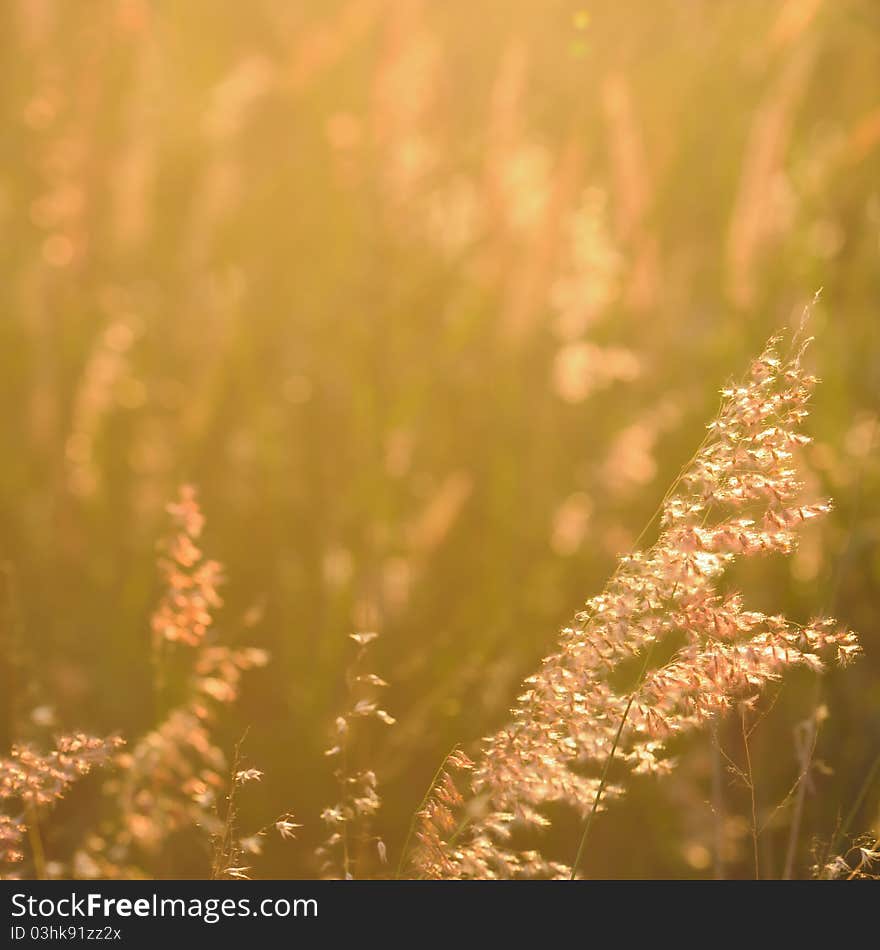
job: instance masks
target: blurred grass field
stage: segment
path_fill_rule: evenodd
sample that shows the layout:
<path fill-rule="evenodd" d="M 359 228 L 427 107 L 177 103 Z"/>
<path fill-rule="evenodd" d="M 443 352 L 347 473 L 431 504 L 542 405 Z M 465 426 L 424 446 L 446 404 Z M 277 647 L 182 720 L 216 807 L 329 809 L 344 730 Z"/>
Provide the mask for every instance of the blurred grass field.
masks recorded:
<path fill-rule="evenodd" d="M 137 0 L 9 0 L 0 7 L 0 394 L 0 526 L 3 741 L 42 740 L 59 726 L 137 737 L 155 724 L 149 622 L 159 589 L 155 543 L 166 531 L 164 508 L 182 482 L 197 485 L 207 522 L 203 545 L 228 576 L 217 634 L 228 644 L 265 646 L 272 661 L 246 677 L 241 700 L 222 717 L 217 741 L 229 754 L 246 728 L 245 756 L 266 773 L 242 803 L 242 824 L 255 826 L 290 808 L 304 826 L 295 847 L 270 841 L 258 865 L 262 877 L 310 877 L 334 780 L 322 753 L 344 693 L 353 630 L 379 630 L 372 663 L 390 685 L 384 703 L 398 721 L 359 749 L 381 780 L 380 832 L 393 859 L 436 767 L 456 742 L 468 748 L 505 720 L 521 680 L 550 649 L 556 631 L 631 547 L 716 408 L 718 389 L 822 288 L 812 320 L 811 368 L 822 378 L 808 427 L 810 490 L 835 498 L 836 512 L 807 533 L 795 558 L 751 565 L 736 576 L 751 604 L 798 618 L 831 612 L 861 634 L 865 655 L 852 670 L 788 678 L 753 737 L 766 876 L 782 872 L 789 817 L 773 813 L 800 771 L 794 731 L 824 704 L 797 865 L 807 875 L 814 841 L 878 827 L 878 785 L 864 786 L 880 747 L 880 656 L 877 638 L 880 532 L 876 422 L 880 376 L 880 6 L 873 0 L 685 0 L 573 2 L 566 0 L 256 0 L 248 5 Z M 645 780 L 598 822 L 586 871 L 602 877 L 711 876 L 716 845 L 728 876 L 749 876 L 748 794 L 730 773 L 721 775 L 723 814 L 712 813 L 712 737 L 703 735 L 681 749 L 681 768 L 666 781 Z M 69 855 L 99 816 L 92 779 L 61 805 L 46 840 L 54 855 Z M 182 838 L 151 872 L 166 876 L 202 876 L 207 858 Z M 720 741 L 736 748 L 736 724 Z"/>

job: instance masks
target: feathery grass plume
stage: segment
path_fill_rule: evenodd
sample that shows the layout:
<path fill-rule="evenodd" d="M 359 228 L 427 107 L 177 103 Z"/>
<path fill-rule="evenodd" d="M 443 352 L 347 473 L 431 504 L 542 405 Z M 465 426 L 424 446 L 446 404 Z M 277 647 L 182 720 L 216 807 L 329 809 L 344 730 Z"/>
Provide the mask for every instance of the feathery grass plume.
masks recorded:
<path fill-rule="evenodd" d="M 875 835 L 863 835 L 856 839 L 847 851 L 832 858 L 823 865 L 818 864 L 812 869 L 817 878 L 827 880 L 856 880 L 863 879 L 880 880 L 880 839 Z"/>
<path fill-rule="evenodd" d="M 414 819 L 414 832 L 418 845 L 411 857 L 407 855 L 408 837 L 401 862 L 408 860 L 419 878 L 440 879 L 455 876 L 455 861 L 453 853 L 455 838 L 467 821 L 464 798 L 453 775 L 472 772 L 474 765 L 472 761 L 462 750 L 454 749 L 442 763 Z"/>
<path fill-rule="evenodd" d="M 215 610 L 223 604 L 218 592 L 223 566 L 205 558 L 197 543 L 205 523 L 193 486 L 182 486 L 178 499 L 167 507 L 175 530 L 158 565 L 167 585 L 151 621 L 158 696 L 161 705 L 169 692 L 169 671 L 182 680 L 176 700 L 156 725 L 134 744 L 130 752 L 120 758 L 121 772 L 104 790 L 115 802 L 114 816 L 77 856 L 79 877 L 144 876 L 145 868 L 161 858 L 170 836 L 195 832 L 205 845 L 206 858 L 211 853 L 210 842 L 223 834 L 223 822 L 216 806 L 223 793 L 226 756 L 212 737 L 211 726 L 219 708 L 236 701 L 243 672 L 266 665 L 269 654 L 258 648 L 233 649 L 210 641 Z"/>
<path fill-rule="evenodd" d="M 4 814 L 0 814 L 0 868 L 21 862 L 25 856 L 21 850 L 23 839 L 27 829 L 21 822 Z"/>
<path fill-rule="evenodd" d="M 218 562 L 205 559 L 197 543 L 204 526 L 204 519 L 197 501 L 195 489 L 187 485 L 180 488 L 179 500 L 166 506 L 176 531 L 168 544 L 167 557 L 160 561 L 160 569 L 167 586 L 164 594 L 151 620 L 155 648 L 159 649 L 163 642 L 177 642 L 194 647 L 199 646 L 212 622 L 212 610 L 223 605 L 218 593 L 218 587 L 222 579 L 222 571 Z"/>
<path fill-rule="evenodd" d="M 370 845 L 375 845 L 375 854 L 382 865 L 388 861 L 384 841 L 370 833 L 370 820 L 381 807 L 375 772 L 369 769 L 355 768 L 351 762 L 352 738 L 358 720 L 375 719 L 386 725 L 393 725 L 396 720 L 375 701 L 376 690 L 388 684 L 380 677 L 361 668 L 370 644 L 379 636 L 374 632 L 361 632 L 349 635 L 359 646 L 357 656 L 346 672 L 349 701 L 348 708 L 336 718 L 334 726 L 334 745 L 325 751 L 325 756 L 337 758 L 339 763 L 334 773 L 339 789 L 339 802 L 322 810 L 321 818 L 329 830 L 329 836 L 316 852 L 321 864 L 321 870 L 325 877 L 354 879 L 357 867 L 365 861 Z"/>
<path fill-rule="evenodd" d="M 104 739 L 78 733 L 57 737 L 55 749 L 45 754 L 28 745 L 13 746 L 9 757 L 0 759 L 0 802 L 17 804 L 22 814 L 11 815 L 0 812 L 0 876 L 7 877 L 4 868 L 22 861 L 24 857 L 22 850 L 24 834 L 30 835 L 35 874 L 39 877 L 45 877 L 45 858 L 39 829 L 41 812 L 63 798 L 72 784 L 95 768 L 107 764 L 123 743 L 121 738 L 113 736 Z"/>
<path fill-rule="evenodd" d="M 808 342 L 794 332 L 782 356 L 784 336 L 772 338 L 740 384 L 723 390 L 723 403 L 701 446 L 662 501 L 660 534 L 652 548 L 623 557 L 603 592 L 589 601 L 559 637 L 557 649 L 526 682 L 511 723 L 487 739 L 474 773 L 473 789 L 488 802 L 485 815 L 473 821 L 464 840 L 451 850 L 452 877 L 572 876 L 577 869 L 590 823 L 605 802 L 624 793 L 622 780 L 609 781 L 611 763 L 631 773 L 662 773 L 672 766 L 665 749 L 669 738 L 707 723 L 736 703 L 754 703 L 763 687 L 792 665 L 821 670 L 823 653 L 845 663 L 859 651 L 855 635 L 826 617 L 802 626 L 783 617 L 746 609 L 740 594 L 723 592 L 718 584 L 735 558 L 775 552 L 789 555 L 801 524 L 830 510 L 828 502 L 800 504 L 801 484 L 792 465 L 793 450 L 809 441 L 799 430 L 816 379 L 806 373 L 801 360 Z M 545 861 L 538 853 L 518 851 L 511 842 L 513 832 L 548 825 L 541 806 L 564 802 L 582 815 L 586 825 L 574 869 Z M 680 645 L 669 662 L 652 666 L 653 646 L 661 642 Z M 631 670 L 641 669 L 635 685 L 623 690 L 614 683 Z"/>
<path fill-rule="evenodd" d="M 238 825 L 238 799 L 240 789 L 249 784 L 261 782 L 265 773 L 255 768 L 243 768 L 241 749 L 245 736 L 236 744 L 226 798 L 226 809 L 221 821 L 222 832 L 214 838 L 214 856 L 211 873 L 211 880 L 222 879 L 249 880 L 254 868 L 243 863 L 261 853 L 264 836 L 274 827 L 283 840 L 293 840 L 299 826 L 291 813 L 285 813 L 270 824 L 247 836 L 241 835 Z"/>
<path fill-rule="evenodd" d="M 226 798 L 226 807 L 222 822 L 222 832 L 214 838 L 214 856 L 211 873 L 212 881 L 220 878 L 244 880 L 249 879 L 253 868 L 243 864 L 247 855 L 256 854 L 260 851 L 259 833 L 251 839 L 242 838 L 238 832 L 238 794 L 240 789 L 247 784 L 261 781 L 265 773 L 255 768 L 242 768 L 241 749 L 243 738 L 236 745 L 229 782 L 229 788 Z"/>

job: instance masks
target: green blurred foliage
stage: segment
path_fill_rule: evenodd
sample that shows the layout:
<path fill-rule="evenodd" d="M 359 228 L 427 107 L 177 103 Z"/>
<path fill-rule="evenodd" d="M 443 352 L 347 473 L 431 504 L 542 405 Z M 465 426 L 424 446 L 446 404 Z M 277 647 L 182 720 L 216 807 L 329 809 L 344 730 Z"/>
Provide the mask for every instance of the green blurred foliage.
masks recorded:
<path fill-rule="evenodd" d="M 834 496 L 838 506 L 789 562 L 761 561 L 735 577 L 753 603 L 799 617 L 831 611 L 862 634 L 866 654 L 855 668 L 823 678 L 793 677 L 753 736 L 760 813 L 768 817 L 799 774 L 792 731 L 821 701 L 830 709 L 815 754 L 830 767 L 810 785 L 797 864 L 806 873 L 811 836 L 828 839 L 855 799 L 880 745 L 876 610 L 880 569 L 875 418 L 880 377 L 880 10 L 874 0 L 674 0 L 577 3 L 566 0 L 306 0 L 251 3 L 11 0 L 0 7 L 2 166 L 0 173 L 0 554 L 5 565 L 3 599 L 6 735 L 38 735 L 30 710 L 48 705 L 63 726 L 137 736 L 152 725 L 149 617 L 157 595 L 156 540 L 165 533 L 164 506 L 182 481 L 198 485 L 208 523 L 204 546 L 229 575 L 218 639 L 265 646 L 273 657 L 223 719 L 221 743 L 228 751 L 248 725 L 247 756 L 267 777 L 247 793 L 242 822 L 256 827 L 289 808 L 305 826 L 298 844 L 270 845 L 258 871 L 266 876 L 308 876 L 333 782 L 323 752 L 340 702 L 353 629 L 379 629 L 373 665 L 390 684 L 386 705 L 399 720 L 359 750 L 379 775 L 384 804 L 379 823 L 393 862 L 433 770 L 454 742 L 469 747 L 504 720 L 518 687 L 565 622 L 635 540 L 717 406 L 717 390 L 822 287 L 811 360 L 823 380 L 807 430 L 817 439 L 803 459 L 814 494 Z M 598 824 L 587 866 L 595 876 L 683 876 L 712 874 L 711 743 L 705 736 L 688 744 L 673 779 L 643 782 Z M 728 874 L 750 874 L 746 792 L 730 773 L 722 775 Z M 93 798 L 84 793 L 67 807 L 51 845 L 62 855 L 93 818 Z M 781 872 L 791 809 L 783 809 L 762 837 L 766 874 Z M 878 819 L 875 788 L 856 817 L 862 831 Z M 562 822 L 554 847 L 568 860 L 574 826 Z M 733 759 L 742 753 L 735 721 L 720 736 Z M 204 874 L 197 855 L 163 873 Z"/>

